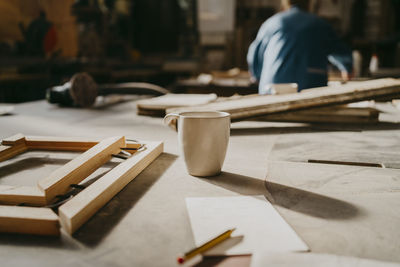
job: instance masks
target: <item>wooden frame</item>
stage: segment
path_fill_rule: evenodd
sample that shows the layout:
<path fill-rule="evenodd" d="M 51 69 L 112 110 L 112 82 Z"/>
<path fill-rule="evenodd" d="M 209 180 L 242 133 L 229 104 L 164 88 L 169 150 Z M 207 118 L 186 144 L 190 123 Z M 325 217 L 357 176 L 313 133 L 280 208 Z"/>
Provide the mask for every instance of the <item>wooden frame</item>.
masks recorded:
<path fill-rule="evenodd" d="M 95 170 L 111 159 L 112 154 L 118 154 L 123 146 L 125 148 L 125 138 L 121 136 L 109 138 L 97 143 L 93 142 L 65 140 L 61 141 L 47 141 L 43 138 L 39 139 L 26 138 L 22 134 L 18 134 L 4 140 L 0 149 L 0 161 L 5 160 L 28 150 L 52 150 L 77 151 L 85 149 L 86 151 L 63 166 L 59 168 L 46 177 L 39 180 L 37 187 L 20 187 L 0 186 L 0 203 L 13 204 L 19 204 L 23 203 L 28 205 L 39 206 L 47 205 L 51 203 L 57 195 L 61 195 L 67 192 L 70 188 L 70 184 L 77 184 L 83 180 Z"/>
<path fill-rule="evenodd" d="M 128 183 L 133 179 L 156 158 L 163 152 L 163 142 L 148 142 L 144 149 L 120 164 L 81 192 L 76 196 L 59 208 L 60 218 L 50 208 L 41 208 L 10 206 L 0 206 L 0 232 L 12 232 L 51 235 L 59 235 L 59 222 L 70 235 L 75 231 Z M 77 157 L 39 181 L 37 187 L 24 187 L 0 186 L 0 203 L 11 204 L 27 203 L 33 206 L 41 206 L 50 204 L 57 195 L 66 193 L 70 188 L 70 184 L 76 184 L 80 182 L 109 160 L 113 154 L 119 153 L 123 149 L 128 149 L 131 153 L 143 145 L 139 144 L 127 144 L 124 137 L 114 137 L 103 140 L 86 140 L 70 138 L 28 137 L 19 134 L 3 140 L 0 150 L 0 162 L 30 149 L 74 151 L 86 151 Z"/>

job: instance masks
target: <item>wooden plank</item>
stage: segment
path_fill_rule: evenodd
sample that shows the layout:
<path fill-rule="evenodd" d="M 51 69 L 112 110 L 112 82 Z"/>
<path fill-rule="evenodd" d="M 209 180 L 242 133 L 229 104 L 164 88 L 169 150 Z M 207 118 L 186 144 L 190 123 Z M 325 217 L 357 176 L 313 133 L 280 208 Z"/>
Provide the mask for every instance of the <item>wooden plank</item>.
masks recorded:
<path fill-rule="evenodd" d="M 8 159 L 13 157 L 26 151 L 27 149 L 25 142 L 25 137 L 24 135 L 19 133 L 7 138 L 3 139 L 0 146 L 0 162 Z"/>
<path fill-rule="evenodd" d="M 379 111 L 375 109 L 371 108 L 345 108 L 347 107 L 340 108 L 335 106 L 331 108 L 315 108 L 307 110 L 302 110 L 294 112 L 287 112 L 283 113 L 266 115 L 264 116 L 255 118 L 256 120 L 263 121 L 271 121 L 294 122 L 319 122 L 324 123 L 328 122 L 341 123 L 375 123 L 379 121 Z"/>
<path fill-rule="evenodd" d="M 138 152 L 132 157 L 121 163 L 80 193 L 59 208 L 59 216 L 61 225 L 68 233 L 72 234 L 114 196 L 131 181 L 143 170 L 163 152 L 163 142 L 147 142 L 145 150 Z"/>
<path fill-rule="evenodd" d="M 25 144 L 23 143 L 20 144 L 12 146 L 8 146 L 0 145 L 0 162 L 11 158 L 28 150 Z"/>
<path fill-rule="evenodd" d="M 37 150 L 65 151 L 86 151 L 97 144 L 102 140 L 99 138 L 92 138 L 70 137 L 65 137 L 43 136 L 24 136 L 22 135 L 28 148 L 28 149 Z M 3 144 L 12 145 L 18 144 L 15 138 L 8 138 L 3 140 Z M 127 143 L 125 147 L 130 148 L 140 148 L 141 144 L 133 143 Z"/>
<path fill-rule="evenodd" d="M 211 101 L 215 101 L 217 98 L 217 94 L 169 94 L 161 96 L 137 101 L 137 112 L 139 115 L 158 116 L 165 116 L 165 111 L 169 108 L 173 108 L 185 106 L 192 106 L 210 103 Z"/>
<path fill-rule="evenodd" d="M 49 176 L 38 181 L 38 186 L 45 194 L 47 203 L 49 203 L 58 195 L 66 193 L 70 188 L 70 184 L 76 184 L 80 182 L 105 163 L 109 161 L 112 155 L 120 153 L 120 148 L 125 146 L 125 137 L 113 137 L 104 140 L 95 146 L 80 155 L 63 166 L 51 173 Z"/>
<path fill-rule="evenodd" d="M 60 231 L 58 217 L 51 209 L 47 208 L 20 207 L 18 206 L 0 206 L 0 232 L 19 233 L 27 234 L 48 235 L 59 235 Z"/>
<path fill-rule="evenodd" d="M 5 204 L 9 204 L 13 205 L 18 204 L 28 204 L 34 206 L 42 206 L 46 205 L 46 199 L 44 193 L 36 187 L 22 186 L 16 186 L 0 185 L 0 203 Z"/>
<path fill-rule="evenodd" d="M 48 150 L 71 151 L 85 151 L 89 149 L 99 143 L 102 139 L 91 138 L 67 137 L 42 136 L 41 136 L 26 136 L 26 143 L 29 149 L 42 150 Z"/>
<path fill-rule="evenodd" d="M 3 145 L 12 145 L 21 144 L 25 142 L 25 136 L 23 134 L 19 133 L 10 137 L 3 139 L 1 143 Z"/>
<path fill-rule="evenodd" d="M 392 96 L 400 94 L 400 80 L 389 78 L 381 79 L 365 81 L 355 83 L 351 83 L 334 87 L 323 87 L 304 90 L 300 93 L 283 95 L 268 95 L 248 97 L 240 99 L 235 99 L 207 104 L 194 107 L 190 107 L 171 109 L 166 110 L 169 113 L 173 112 L 200 111 L 206 111 L 213 110 L 224 111 L 230 113 L 232 121 L 242 120 L 248 118 L 264 115 L 296 110 L 355 102 L 374 99 L 385 96 Z"/>

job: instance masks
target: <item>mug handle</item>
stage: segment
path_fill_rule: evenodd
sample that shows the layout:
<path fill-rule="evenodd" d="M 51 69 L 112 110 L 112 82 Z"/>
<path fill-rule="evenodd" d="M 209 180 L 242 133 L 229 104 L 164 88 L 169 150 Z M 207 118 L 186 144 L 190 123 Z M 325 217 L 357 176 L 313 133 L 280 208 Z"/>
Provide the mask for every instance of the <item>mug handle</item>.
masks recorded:
<path fill-rule="evenodd" d="M 177 126 L 178 122 L 179 114 L 174 113 L 170 113 L 166 115 L 163 120 L 163 123 L 167 125 L 172 129 L 176 131 L 177 131 Z"/>

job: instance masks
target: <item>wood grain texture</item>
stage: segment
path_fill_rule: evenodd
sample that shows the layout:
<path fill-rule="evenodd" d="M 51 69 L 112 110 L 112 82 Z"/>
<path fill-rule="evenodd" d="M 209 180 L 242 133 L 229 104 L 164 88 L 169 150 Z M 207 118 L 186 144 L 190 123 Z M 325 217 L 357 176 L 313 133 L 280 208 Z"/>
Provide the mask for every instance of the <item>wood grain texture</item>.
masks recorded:
<path fill-rule="evenodd" d="M 20 204 L 28 204 L 34 206 L 42 206 L 46 205 L 46 199 L 44 193 L 36 187 L 24 186 L 18 186 L 0 185 L 0 204 L 9 204 L 13 205 Z"/>
<path fill-rule="evenodd" d="M 21 133 L 12 137 L 4 139 L 2 143 L 5 145 L 16 145 L 22 140 L 24 141 L 29 150 L 41 150 L 64 151 L 85 151 L 98 144 L 102 139 L 98 138 L 67 137 L 43 136 L 23 136 Z M 127 143 L 125 147 L 130 148 L 139 148 L 142 144 L 132 143 Z M 18 136 L 23 138 L 17 139 Z"/>
<path fill-rule="evenodd" d="M 384 79 L 380 79 L 347 84 L 336 87 L 323 87 L 304 90 L 300 93 L 283 95 L 270 96 L 272 95 L 246 97 L 237 99 L 218 102 L 192 107 L 172 109 L 168 109 L 167 113 L 176 113 L 188 111 L 204 111 L 215 110 L 227 112 L 231 114 L 231 119 L 235 121 L 258 116 L 296 110 L 355 102 L 360 101 L 374 99 L 385 96 L 393 96 L 400 93 L 400 80 L 389 78 Z"/>
<path fill-rule="evenodd" d="M 48 235 L 59 235 L 60 232 L 59 227 L 59 223 L 57 215 L 50 209 L 48 208 L 18 207 L 20 206 L 0 206 L 0 232 L 21 233 L 27 234 Z"/>
<path fill-rule="evenodd" d="M 66 193 L 69 189 L 70 184 L 76 184 L 80 182 L 102 165 L 110 160 L 112 154 L 117 154 L 120 152 L 120 148 L 125 146 L 125 138 L 123 137 L 112 137 L 104 140 L 95 146 L 80 155 L 63 166 L 51 173 L 49 176 L 39 180 L 38 185 L 39 189 L 45 193 L 47 203 L 50 203 L 55 197 L 57 195 Z"/>
<path fill-rule="evenodd" d="M 29 149 L 38 150 L 47 150 L 70 151 L 85 151 L 89 149 L 99 143 L 102 139 L 89 138 L 67 137 L 38 136 L 25 136 L 26 142 Z"/>
<path fill-rule="evenodd" d="M 0 162 L 11 158 L 28 150 L 28 149 L 25 144 L 26 143 L 22 143 L 20 144 L 15 145 L 11 146 L 8 146 L 0 145 Z"/>
<path fill-rule="evenodd" d="M 325 123 L 329 122 L 340 123 L 375 123 L 379 121 L 379 111 L 375 109 L 371 108 L 361 108 L 339 107 L 334 107 L 329 108 L 316 108 L 304 110 L 293 112 L 289 112 L 274 114 L 267 115 L 260 117 L 255 118 L 261 121 L 273 121 L 296 122 L 318 122 Z"/>
<path fill-rule="evenodd" d="M 120 164 L 77 195 L 59 208 L 59 216 L 61 225 L 68 233 L 72 234 L 114 196 L 141 172 L 163 152 L 163 142 L 146 142 L 146 150 L 138 152 L 133 156 Z"/>
<path fill-rule="evenodd" d="M 23 134 L 19 133 L 10 137 L 3 139 L 1 143 L 3 145 L 11 145 L 20 144 L 25 142 L 25 136 Z"/>

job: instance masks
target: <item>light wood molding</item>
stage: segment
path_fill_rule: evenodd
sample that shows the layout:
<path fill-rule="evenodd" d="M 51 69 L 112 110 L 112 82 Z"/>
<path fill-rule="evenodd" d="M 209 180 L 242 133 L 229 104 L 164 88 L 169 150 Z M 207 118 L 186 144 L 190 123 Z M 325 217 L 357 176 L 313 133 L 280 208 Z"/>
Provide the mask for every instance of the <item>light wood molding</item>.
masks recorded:
<path fill-rule="evenodd" d="M 121 163 L 72 199 L 59 208 L 59 214 L 61 226 L 69 233 L 73 233 L 92 216 L 114 196 L 141 172 L 163 152 L 163 142 L 146 142 L 146 149 L 137 153 L 132 157 Z"/>
<path fill-rule="evenodd" d="M 46 177 L 38 181 L 38 188 L 43 191 L 46 198 L 47 203 L 50 203 L 57 195 L 61 195 L 67 192 L 70 188 L 70 184 L 77 184 L 83 180 L 105 163 L 109 161 L 113 154 L 117 154 L 120 152 L 121 148 L 125 146 L 125 137 L 112 137 L 104 140 L 56 170 Z"/>
<path fill-rule="evenodd" d="M 47 208 L 22 207 L 16 206 L 0 206 L 0 232 L 19 233 L 29 234 L 44 235 L 59 235 L 60 231 L 58 217 L 51 209 Z"/>

